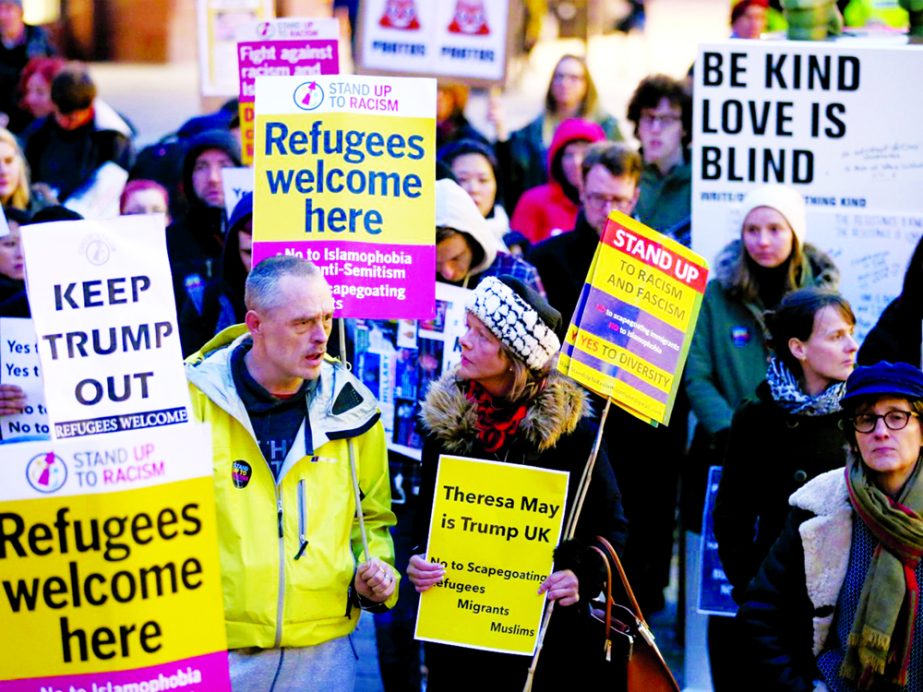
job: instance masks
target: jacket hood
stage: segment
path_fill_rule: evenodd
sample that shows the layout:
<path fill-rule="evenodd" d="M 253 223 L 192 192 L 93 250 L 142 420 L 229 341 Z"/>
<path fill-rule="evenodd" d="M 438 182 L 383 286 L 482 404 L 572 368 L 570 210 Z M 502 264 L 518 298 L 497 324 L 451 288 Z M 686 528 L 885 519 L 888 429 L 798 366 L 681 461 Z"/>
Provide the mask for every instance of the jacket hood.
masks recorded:
<path fill-rule="evenodd" d="M 189 203 L 198 205 L 202 203 L 195 194 L 192 179 L 192 173 L 196 158 L 204 151 L 208 149 L 217 149 L 226 153 L 232 160 L 237 167 L 241 165 L 240 147 L 236 139 L 228 130 L 207 130 L 191 138 L 187 144 L 183 163 L 182 178 L 183 190 Z"/>
<path fill-rule="evenodd" d="M 579 118 L 570 118 L 563 121 L 555 131 L 547 155 L 547 167 L 549 183 L 554 187 L 560 188 L 568 198 L 576 203 L 579 198 L 579 191 L 564 178 L 562 164 L 563 150 L 569 144 L 576 141 L 583 141 L 591 143 L 606 140 L 606 135 L 601 126 L 596 123 Z"/>
<path fill-rule="evenodd" d="M 554 447 L 561 437 L 574 431 L 582 417 L 593 415 L 586 392 L 570 379 L 552 370 L 542 392 L 529 403 L 526 415 L 518 429 L 529 445 L 539 453 Z M 476 427 L 477 423 L 476 404 L 468 400 L 457 377 L 457 369 L 446 374 L 430 386 L 422 408 L 421 417 L 424 427 L 440 441 L 448 451 L 459 454 L 470 453 L 476 440 Z"/>
<path fill-rule="evenodd" d="M 807 242 L 804 246 L 804 253 L 807 259 L 811 275 L 804 278 L 803 285 L 834 288 L 839 284 L 839 271 L 831 257 L 823 251 Z M 733 288 L 736 269 L 743 251 L 743 243 L 737 238 L 724 247 L 718 254 L 714 263 L 713 276 L 726 291 Z"/>
<path fill-rule="evenodd" d="M 317 449 L 330 440 L 354 437 L 370 429 L 380 417 L 375 396 L 337 360 L 326 355 L 317 384 L 308 402 L 313 450 Z M 254 436 L 254 432 L 244 405 L 236 390 L 231 369 L 231 355 L 235 348 L 251 338 L 245 324 L 238 324 L 221 331 L 198 351 L 185 360 L 187 380 L 221 408 L 234 417 Z M 293 449 L 280 475 L 284 475 L 290 459 L 305 455 L 303 450 Z M 295 440 L 304 440 L 304 435 L 298 435 Z"/>
<path fill-rule="evenodd" d="M 118 113 L 107 103 L 98 98 L 93 101 L 94 117 L 94 126 L 97 131 L 114 131 L 122 135 L 131 140 L 135 134 L 131 127 L 122 116 Z"/>

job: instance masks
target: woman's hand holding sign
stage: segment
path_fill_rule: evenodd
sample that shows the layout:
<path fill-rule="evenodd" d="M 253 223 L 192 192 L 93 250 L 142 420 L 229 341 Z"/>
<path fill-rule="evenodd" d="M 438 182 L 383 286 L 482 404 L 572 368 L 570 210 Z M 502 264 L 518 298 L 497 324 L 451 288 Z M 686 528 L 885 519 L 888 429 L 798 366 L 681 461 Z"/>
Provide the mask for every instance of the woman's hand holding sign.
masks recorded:
<path fill-rule="evenodd" d="M 443 579 L 445 572 L 444 568 L 441 564 L 428 562 L 423 554 L 418 554 L 411 557 L 408 565 L 407 572 L 408 577 L 414 585 L 417 592 L 422 593 L 426 591 Z"/>
<path fill-rule="evenodd" d="M 538 594 L 547 593 L 549 600 L 558 601 L 560 605 L 565 606 L 573 605 L 579 601 L 579 582 L 574 572 L 568 569 L 554 572 L 540 584 Z"/>

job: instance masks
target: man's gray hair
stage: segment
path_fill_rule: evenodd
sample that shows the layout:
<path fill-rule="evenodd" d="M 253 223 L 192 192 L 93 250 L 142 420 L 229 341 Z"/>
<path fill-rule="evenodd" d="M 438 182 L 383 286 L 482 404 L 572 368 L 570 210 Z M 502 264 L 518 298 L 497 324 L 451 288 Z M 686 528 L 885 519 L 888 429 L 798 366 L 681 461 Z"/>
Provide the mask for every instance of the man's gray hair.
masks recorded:
<path fill-rule="evenodd" d="M 248 310 L 268 310 L 277 307 L 279 303 L 278 283 L 284 276 L 292 276 L 298 278 L 310 278 L 323 276 L 318 267 L 310 261 L 295 256 L 277 255 L 265 259 L 254 267 L 248 276 L 245 285 L 245 305 Z"/>

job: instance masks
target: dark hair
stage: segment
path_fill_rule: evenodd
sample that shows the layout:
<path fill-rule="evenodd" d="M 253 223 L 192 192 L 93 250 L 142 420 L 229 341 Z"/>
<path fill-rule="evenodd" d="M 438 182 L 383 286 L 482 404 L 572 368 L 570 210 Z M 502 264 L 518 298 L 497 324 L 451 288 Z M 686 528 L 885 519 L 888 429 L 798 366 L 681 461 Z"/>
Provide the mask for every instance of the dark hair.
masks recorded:
<path fill-rule="evenodd" d="M 491 167 L 496 187 L 496 192 L 494 200 L 495 206 L 503 197 L 499 171 L 499 164 L 495 154 L 488 145 L 470 138 L 465 138 L 454 142 L 449 143 L 440 148 L 437 153 L 437 159 L 449 167 L 450 171 L 454 160 L 463 155 L 474 154 L 483 156 Z M 493 216 L 493 209 L 489 214 Z M 452 178 L 456 179 L 453 173 Z"/>
<path fill-rule="evenodd" d="M 656 108 L 662 99 L 666 98 L 671 104 L 680 108 L 681 112 L 681 121 L 683 130 L 682 145 L 684 149 L 689 147 L 692 134 L 692 101 L 690 92 L 683 82 L 662 74 L 656 74 L 644 78 L 636 88 L 630 100 L 627 111 L 627 117 L 634 125 L 634 134 L 638 138 L 638 128 L 641 118 L 642 110 Z"/>
<path fill-rule="evenodd" d="M 51 99 L 60 113 L 67 115 L 76 111 L 88 109 L 92 104 L 97 94 L 96 87 L 85 66 L 80 63 L 72 62 L 67 65 L 54 77 L 51 87 Z"/>
<path fill-rule="evenodd" d="M 467 245 L 472 254 L 471 267 L 477 267 L 480 263 L 484 261 L 485 253 L 483 248 L 480 243 L 475 241 L 470 234 L 450 227 L 440 226 L 436 228 L 436 245 L 452 237 L 457 235 L 461 237 Z"/>
<path fill-rule="evenodd" d="M 836 307 L 851 326 L 856 324 L 856 317 L 848 301 L 839 294 L 832 290 L 814 287 L 809 287 L 790 292 L 784 297 L 775 310 L 766 311 L 763 316 L 770 335 L 769 344 L 777 356 L 795 376 L 801 377 L 802 367 L 789 348 L 789 340 L 795 338 L 807 342 L 814 330 L 817 314 L 826 307 Z"/>
<path fill-rule="evenodd" d="M 581 173 L 584 180 L 592 167 L 598 164 L 605 167 L 613 177 L 628 176 L 638 185 L 642 170 L 642 160 L 640 155 L 634 147 L 626 143 L 618 142 L 603 141 L 592 144 L 586 151 L 582 164 Z"/>
<path fill-rule="evenodd" d="M 598 93 L 591 75 L 585 58 L 574 54 L 565 54 L 556 63 L 546 92 L 545 103 L 546 112 L 551 113 L 556 113 L 557 105 L 552 93 L 553 75 L 564 60 L 574 60 L 580 63 L 584 72 L 586 91 L 579 110 L 577 114 L 580 117 L 585 117 L 592 116 L 597 109 L 598 99 Z"/>

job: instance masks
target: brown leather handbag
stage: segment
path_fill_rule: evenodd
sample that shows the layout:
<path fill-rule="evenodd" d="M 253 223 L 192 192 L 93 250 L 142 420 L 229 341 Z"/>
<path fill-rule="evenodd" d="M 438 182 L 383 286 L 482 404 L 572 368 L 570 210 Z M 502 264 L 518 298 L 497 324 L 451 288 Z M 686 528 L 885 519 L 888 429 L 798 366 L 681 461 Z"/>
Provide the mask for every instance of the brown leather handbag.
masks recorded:
<path fill-rule="evenodd" d="M 619 675 L 625 674 L 626 678 L 624 689 L 630 692 L 679 692 L 679 687 L 658 648 L 633 593 L 624 570 L 614 548 L 605 538 L 597 536 L 596 540 L 599 545 L 591 546 L 602 558 L 607 574 L 604 602 L 594 600 L 590 604 L 591 618 L 598 627 L 601 663 Z M 622 584 L 613 584 L 613 565 Z"/>

